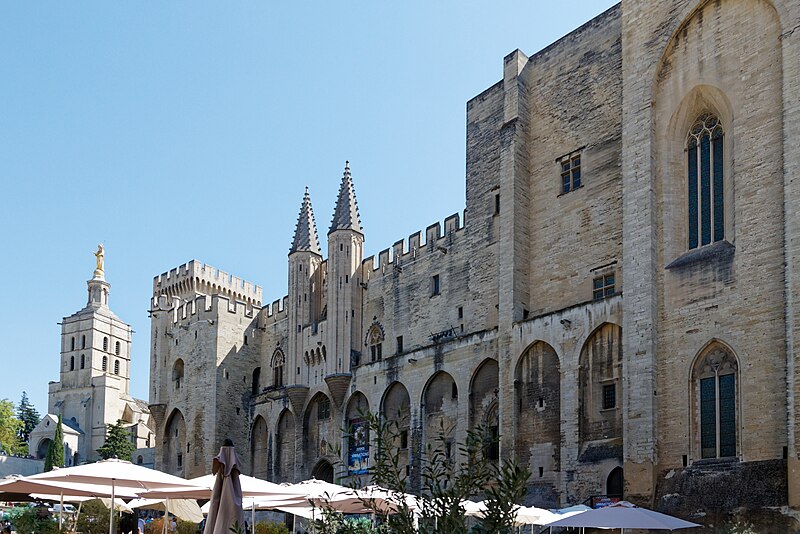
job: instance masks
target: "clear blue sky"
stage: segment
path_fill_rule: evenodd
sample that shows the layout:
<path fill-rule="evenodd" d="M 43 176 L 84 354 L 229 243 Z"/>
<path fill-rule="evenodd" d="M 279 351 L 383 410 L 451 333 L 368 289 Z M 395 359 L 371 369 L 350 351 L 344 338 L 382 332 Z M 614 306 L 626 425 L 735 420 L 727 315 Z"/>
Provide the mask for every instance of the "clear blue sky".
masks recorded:
<path fill-rule="evenodd" d="M 92 274 L 96 243 L 105 243 L 111 309 L 133 327 L 132 394 L 148 399 L 150 325 L 147 316 L 153 276 L 195 258 L 262 285 L 268 303 L 286 293 L 286 258 L 305 185 L 309 186 L 323 248 L 345 160 L 350 161 L 366 238 L 366 256 L 465 207 L 465 102 L 502 78 L 502 58 L 517 47 L 530 55 L 610 7 L 616 2 L 579 0 L 509 2 L 436 0 L 397 2 L 184 2 L 0 2 L 0 213 L 2 254 L 6 270 L 0 317 L 1 395 L 17 403 L 24 389 L 41 413 L 47 410 L 47 381 L 59 380 L 60 320 L 86 305 L 86 282 Z"/>

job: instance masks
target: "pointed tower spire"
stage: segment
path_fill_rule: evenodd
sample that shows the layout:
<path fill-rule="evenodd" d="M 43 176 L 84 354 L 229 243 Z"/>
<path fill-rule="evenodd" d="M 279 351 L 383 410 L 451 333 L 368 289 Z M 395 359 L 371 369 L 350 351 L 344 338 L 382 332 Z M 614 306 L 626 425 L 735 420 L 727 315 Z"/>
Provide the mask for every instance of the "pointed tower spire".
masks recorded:
<path fill-rule="evenodd" d="M 329 234 L 336 230 L 344 229 L 347 230 L 354 230 L 363 234 L 353 183 L 351 177 L 349 165 L 349 160 L 346 163 L 338 197 L 334 215 L 330 226 Z"/>
<path fill-rule="evenodd" d="M 296 227 L 292 245 L 289 253 L 304 251 L 312 252 L 321 256 L 321 250 L 319 244 L 318 235 L 309 193 L 308 187 L 306 187 Z"/>

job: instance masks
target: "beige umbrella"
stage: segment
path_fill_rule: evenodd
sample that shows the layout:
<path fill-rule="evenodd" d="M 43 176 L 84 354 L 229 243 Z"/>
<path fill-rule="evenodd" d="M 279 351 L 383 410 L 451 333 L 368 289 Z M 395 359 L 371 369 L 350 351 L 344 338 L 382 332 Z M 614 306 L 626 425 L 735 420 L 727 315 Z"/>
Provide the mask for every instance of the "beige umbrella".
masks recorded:
<path fill-rule="evenodd" d="M 127 504 L 131 509 L 146 509 L 162 511 L 173 514 L 180 519 L 194 523 L 200 523 L 203 519 L 203 514 L 195 499 L 134 499 Z"/>
<path fill-rule="evenodd" d="M 239 479 L 240 470 L 237 456 L 230 440 L 226 440 L 225 445 L 221 446 L 220 453 L 213 459 L 212 472 L 216 477 L 214 488 L 212 492 L 211 503 L 205 527 L 204 534 L 230 534 L 229 530 L 237 524 L 243 528 L 244 520 L 242 505 L 242 491 Z"/>
<path fill-rule="evenodd" d="M 65 501 L 80 502 L 76 499 L 86 500 L 113 495 L 113 490 L 110 486 L 106 486 L 90 484 L 32 480 L 25 477 L 12 476 L 0 481 L 0 493 L 6 500 L 18 500 L 22 495 L 60 503 L 59 512 L 59 526 L 63 525 L 63 505 Z M 132 490 L 124 489 L 119 496 L 128 497 L 136 497 Z"/>
<path fill-rule="evenodd" d="M 27 477 L 26 480 L 55 485 L 59 485 L 63 483 L 74 483 L 105 486 L 111 485 L 111 497 L 114 498 L 119 487 L 123 491 L 138 493 L 143 491 L 169 487 L 181 487 L 193 489 L 198 489 L 185 479 L 133 464 L 126 461 L 115 459 L 111 459 L 89 464 L 59 469 Z M 114 534 L 114 514 L 110 514 L 109 527 L 109 534 Z"/>

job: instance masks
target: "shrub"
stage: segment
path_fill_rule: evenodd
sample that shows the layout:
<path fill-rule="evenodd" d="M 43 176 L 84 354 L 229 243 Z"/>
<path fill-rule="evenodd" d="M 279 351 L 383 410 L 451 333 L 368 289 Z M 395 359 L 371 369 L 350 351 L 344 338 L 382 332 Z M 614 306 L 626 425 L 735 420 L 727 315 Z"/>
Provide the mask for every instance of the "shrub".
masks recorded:
<path fill-rule="evenodd" d="M 288 529 L 283 523 L 269 522 L 260 521 L 255 523 L 255 534 L 290 534 Z"/>
<path fill-rule="evenodd" d="M 82 503 L 80 512 L 77 523 L 77 531 L 83 534 L 107 534 L 109 526 L 109 510 L 101 501 L 94 499 Z"/>

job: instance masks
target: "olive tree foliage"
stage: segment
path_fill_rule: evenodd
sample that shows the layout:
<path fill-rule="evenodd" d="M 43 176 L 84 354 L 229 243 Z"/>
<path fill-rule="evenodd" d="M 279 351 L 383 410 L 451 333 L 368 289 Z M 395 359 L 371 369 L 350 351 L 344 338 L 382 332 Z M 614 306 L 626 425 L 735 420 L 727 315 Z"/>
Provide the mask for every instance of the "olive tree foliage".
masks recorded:
<path fill-rule="evenodd" d="M 421 493 L 410 500 L 403 497 L 409 493 L 410 482 L 399 447 L 403 428 L 408 428 L 401 416 L 388 420 L 372 413 L 364 413 L 360 415 L 368 424 L 372 445 L 376 451 L 368 476 L 370 484 L 389 491 L 396 513 L 386 515 L 378 502 L 365 497 L 364 506 L 372 509 L 377 519 L 374 524 L 349 520 L 321 506 L 321 519 L 312 526 L 312 532 L 319 534 L 360 534 L 364 533 L 435 534 L 466 532 L 477 534 L 512 534 L 514 526 L 515 506 L 524 497 L 530 472 L 511 460 L 491 461 L 486 454 L 499 437 L 493 436 L 488 427 L 482 425 L 468 431 L 465 440 L 455 446 L 450 445 L 447 429 L 441 428 L 428 444 L 418 466 Z M 486 502 L 488 510 L 484 517 L 477 519 L 470 529 L 462 502 L 480 495 Z M 418 509 L 416 518 L 414 508 Z"/>

